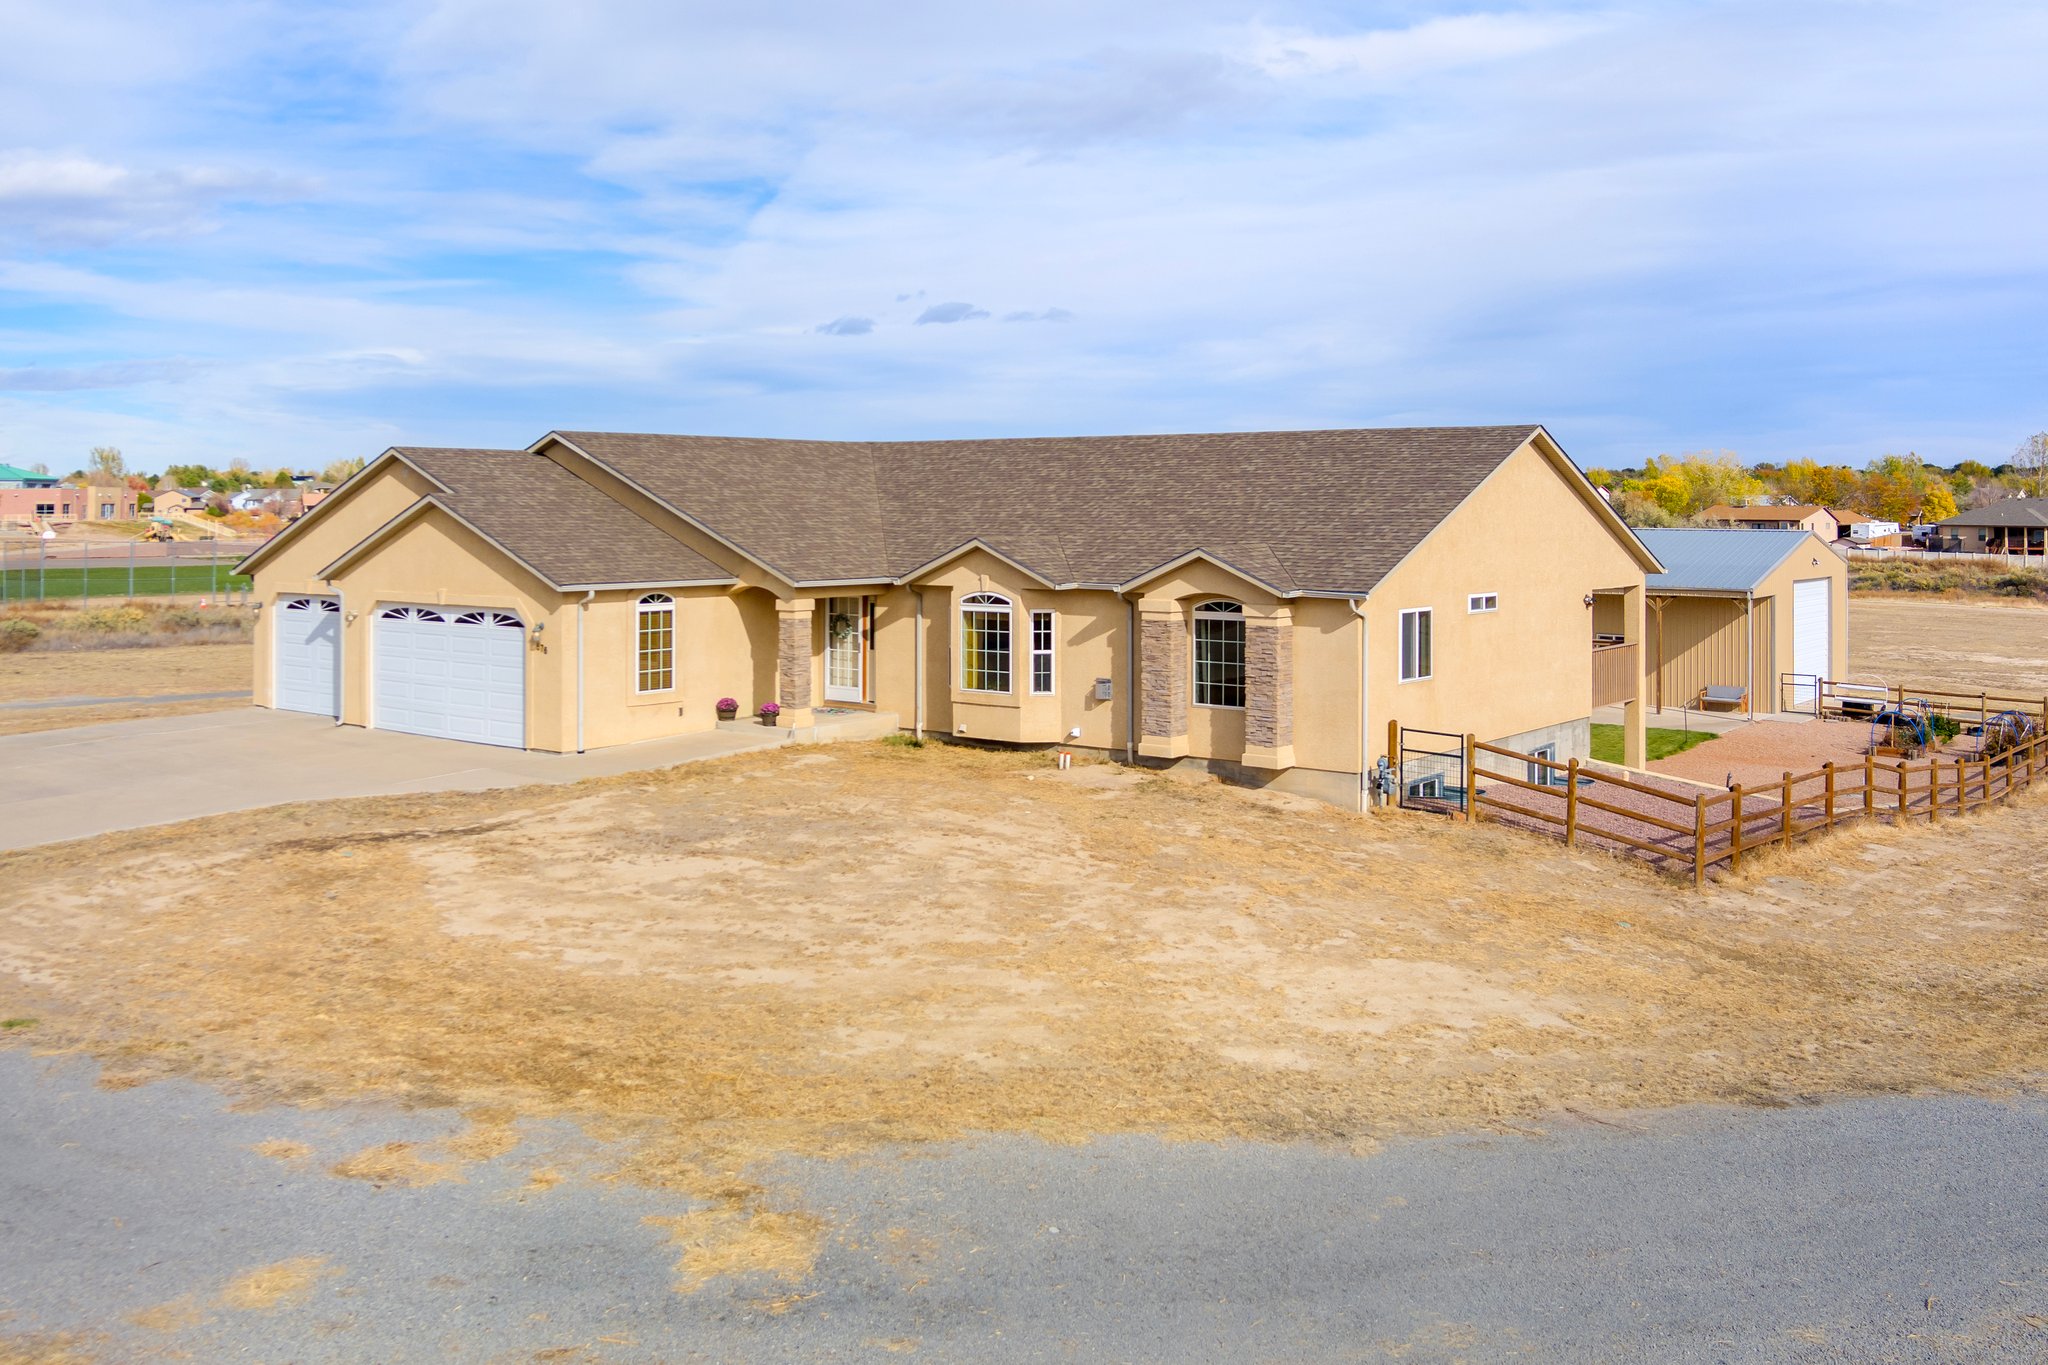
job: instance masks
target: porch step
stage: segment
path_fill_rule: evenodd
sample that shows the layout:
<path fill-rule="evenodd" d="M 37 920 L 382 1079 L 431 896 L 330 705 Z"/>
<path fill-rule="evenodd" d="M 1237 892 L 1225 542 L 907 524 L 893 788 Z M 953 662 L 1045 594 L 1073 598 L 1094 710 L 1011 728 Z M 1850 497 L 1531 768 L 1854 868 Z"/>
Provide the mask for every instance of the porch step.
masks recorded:
<path fill-rule="evenodd" d="M 716 728 L 722 731 L 753 734 L 765 731 L 773 731 L 774 727 L 762 726 L 757 719 L 749 718 L 747 719 L 721 720 L 715 722 Z M 783 731 L 785 738 L 789 732 Z"/>

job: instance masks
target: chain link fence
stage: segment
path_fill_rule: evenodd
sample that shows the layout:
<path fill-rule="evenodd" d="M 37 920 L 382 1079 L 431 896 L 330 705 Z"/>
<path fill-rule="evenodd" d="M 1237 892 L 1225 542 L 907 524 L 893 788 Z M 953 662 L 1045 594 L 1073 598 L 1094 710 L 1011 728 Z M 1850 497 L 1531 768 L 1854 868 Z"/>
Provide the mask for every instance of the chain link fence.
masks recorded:
<path fill-rule="evenodd" d="M 91 603 L 95 601 L 145 599 L 229 601 L 246 600 L 250 580 L 233 572 L 236 565 L 262 542 L 118 542 L 55 544 L 46 540 L 0 541 L 0 605 Z"/>

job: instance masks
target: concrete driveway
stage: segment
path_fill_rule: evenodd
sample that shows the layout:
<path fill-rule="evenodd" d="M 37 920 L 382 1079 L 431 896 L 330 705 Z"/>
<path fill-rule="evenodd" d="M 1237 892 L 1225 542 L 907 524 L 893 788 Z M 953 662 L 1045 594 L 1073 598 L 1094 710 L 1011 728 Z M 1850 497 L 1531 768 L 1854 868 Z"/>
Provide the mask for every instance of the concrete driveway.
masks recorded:
<path fill-rule="evenodd" d="M 0 737 L 0 851 L 87 837 L 114 831 L 299 801 L 555 783 L 654 769 L 782 744 L 787 734 L 764 729 L 758 734 L 721 731 L 568 755 L 538 753 L 340 726 L 325 718 L 252 708 Z"/>

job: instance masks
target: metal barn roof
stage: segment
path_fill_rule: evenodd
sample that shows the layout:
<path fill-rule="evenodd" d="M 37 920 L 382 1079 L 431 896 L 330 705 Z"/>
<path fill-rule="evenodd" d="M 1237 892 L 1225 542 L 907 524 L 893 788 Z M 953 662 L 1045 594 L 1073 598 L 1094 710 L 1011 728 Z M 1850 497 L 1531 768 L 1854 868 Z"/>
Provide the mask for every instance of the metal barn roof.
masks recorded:
<path fill-rule="evenodd" d="M 1699 529 L 1643 529 L 1635 533 L 1666 568 L 1666 572 L 1646 576 L 1647 590 L 1743 592 L 1752 590 L 1791 554 L 1812 537 L 1804 530 Z"/>

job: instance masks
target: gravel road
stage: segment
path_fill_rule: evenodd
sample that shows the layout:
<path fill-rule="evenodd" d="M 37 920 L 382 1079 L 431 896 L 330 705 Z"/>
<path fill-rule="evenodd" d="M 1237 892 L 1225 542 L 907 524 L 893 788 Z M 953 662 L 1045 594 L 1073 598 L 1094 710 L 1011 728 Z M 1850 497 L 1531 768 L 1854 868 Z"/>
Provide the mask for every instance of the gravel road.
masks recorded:
<path fill-rule="evenodd" d="M 335 1158 L 374 1142 L 445 1137 L 452 1116 L 365 1109 L 235 1111 L 213 1091 L 179 1081 L 106 1092 L 87 1063 L 40 1061 L 18 1048 L 0 1058 L 0 1348 L 67 1340 L 100 1357 L 337 1361 L 942 1359 L 946 1360 L 2041 1361 L 2048 1350 L 2048 1100 L 1877 1098 L 1799 1109 L 1695 1109 L 1553 1125 L 1546 1134 L 1407 1140 L 1363 1156 L 1299 1146 L 1165 1144 L 1129 1138 L 1064 1148 L 1007 1138 L 845 1163 L 786 1163 L 770 1173 L 777 1199 L 825 1217 L 834 1231 L 809 1281 L 723 1280 L 678 1294 L 662 1227 L 642 1221 L 686 1210 L 675 1197 L 575 1175 L 589 1140 L 560 1125 L 522 1129 L 569 1177 L 545 1192 L 521 1187 L 531 1160 L 473 1166 L 468 1182 L 388 1189 L 326 1173 Z M 250 1149 L 277 1139 L 307 1144 L 310 1157 L 284 1163 Z"/>

